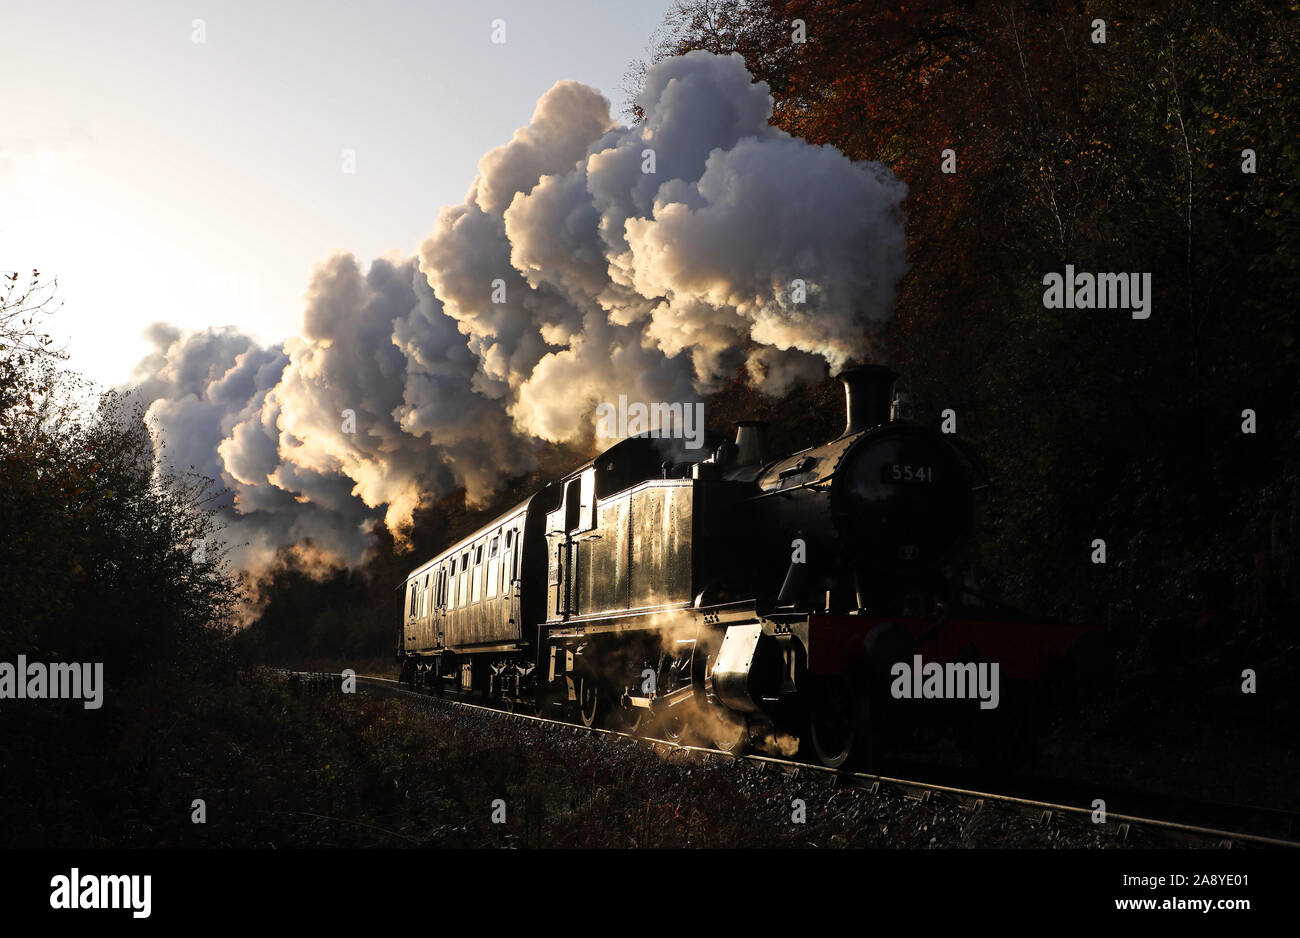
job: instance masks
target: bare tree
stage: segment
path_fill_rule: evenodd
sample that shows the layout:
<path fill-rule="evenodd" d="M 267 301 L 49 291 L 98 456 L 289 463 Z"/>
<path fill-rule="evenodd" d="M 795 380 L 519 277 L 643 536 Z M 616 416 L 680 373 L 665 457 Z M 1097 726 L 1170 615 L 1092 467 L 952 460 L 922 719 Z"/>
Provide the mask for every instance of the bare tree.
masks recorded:
<path fill-rule="evenodd" d="M 47 356 L 66 358 L 66 353 L 53 345 L 53 339 L 42 327 L 42 320 L 57 311 L 62 302 L 56 302 L 57 278 L 43 279 L 38 269 L 33 269 L 26 278 L 15 271 L 0 271 L 0 354 Z"/>

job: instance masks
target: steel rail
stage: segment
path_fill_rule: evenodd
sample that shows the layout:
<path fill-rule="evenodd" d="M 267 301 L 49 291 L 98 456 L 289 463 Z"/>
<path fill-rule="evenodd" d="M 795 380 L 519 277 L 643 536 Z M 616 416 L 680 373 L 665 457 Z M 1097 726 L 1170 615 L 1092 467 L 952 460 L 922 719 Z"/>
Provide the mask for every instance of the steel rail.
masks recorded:
<path fill-rule="evenodd" d="M 795 776 L 806 771 L 833 777 L 838 784 L 879 794 L 888 793 L 926 804 L 936 798 L 955 802 L 976 812 L 988 802 L 1006 806 L 1024 815 L 1038 818 L 1046 826 L 1061 816 L 1090 824 L 1095 809 L 1079 806 L 862 772 L 855 772 L 755 753 L 733 753 L 715 748 L 683 744 L 638 733 L 581 724 L 492 707 L 455 698 L 414 692 L 395 679 L 356 675 L 359 687 L 381 688 L 399 696 L 487 713 L 497 718 L 552 726 L 572 732 L 620 737 L 669 753 L 683 753 L 748 762 Z M 1159 839 L 1184 845 L 1226 847 L 1238 844 L 1259 847 L 1300 849 L 1298 841 L 1107 811 L 1105 825 L 1112 828 L 1119 840 L 1126 840 L 1133 829 L 1156 834 Z M 281 672 L 311 679 L 339 680 L 341 675 L 328 672 Z M 1214 805 L 1223 809 L 1242 806 Z"/>

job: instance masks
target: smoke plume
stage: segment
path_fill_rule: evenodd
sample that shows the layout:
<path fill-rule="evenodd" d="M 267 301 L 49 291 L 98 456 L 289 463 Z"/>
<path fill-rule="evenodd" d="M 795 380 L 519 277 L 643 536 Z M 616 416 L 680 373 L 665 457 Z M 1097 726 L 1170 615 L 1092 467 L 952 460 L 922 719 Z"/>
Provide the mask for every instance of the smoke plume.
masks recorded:
<path fill-rule="evenodd" d="M 347 253 L 328 258 L 311 273 L 300 335 L 270 349 L 229 328 L 187 335 L 161 323 L 146 332 L 154 347 L 132 376 L 169 462 L 208 474 L 227 486 L 237 561 L 254 567 L 276 546 L 308 539 L 343 562 L 359 561 L 375 521 L 399 531 L 422 500 L 463 486 L 471 502 L 484 500 L 505 477 L 530 469 L 538 442 L 572 442 L 591 432 L 596 404 L 626 395 L 632 401 L 696 401 L 742 366 L 758 389 L 775 395 L 864 353 L 872 326 L 890 315 L 896 284 L 906 268 L 902 204 L 907 188 L 879 163 L 854 163 L 832 147 L 811 145 L 769 125 L 773 105 L 765 84 L 753 82 L 740 57 L 695 52 L 663 61 L 648 72 L 640 101 L 645 120 L 628 128 L 615 123 L 605 97 L 578 82 L 561 81 L 540 98 L 529 124 L 482 158 L 463 203 L 443 209 L 413 258 L 374 260 L 366 271 Z"/>

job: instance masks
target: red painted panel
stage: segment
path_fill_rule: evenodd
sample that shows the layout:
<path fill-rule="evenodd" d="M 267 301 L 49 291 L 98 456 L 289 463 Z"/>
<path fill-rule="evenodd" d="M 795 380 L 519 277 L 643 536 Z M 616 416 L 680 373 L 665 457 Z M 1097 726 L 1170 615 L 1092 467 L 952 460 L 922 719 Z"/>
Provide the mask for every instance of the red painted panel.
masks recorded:
<path fill-rule="evenodd" d="M 1090 626 L 1055 623 L 1016 622 L 989 620 L 953 619 L 914 651 L 926 661 L 978 660 L 998 663 L 1005 679 L 1038 679 L 1063 660 L 1070 644 L 1081 634 L 1098 630 Z M 862 658 L 864 641 L 872 630 L 887 623 L 897 623 L 915 638 L 933 627 L 933 620 L 909 617 L 884 617 L 811 615 L 809 622 L 808 670 L 813 673 L 840 673 L 855 666 Z"/>

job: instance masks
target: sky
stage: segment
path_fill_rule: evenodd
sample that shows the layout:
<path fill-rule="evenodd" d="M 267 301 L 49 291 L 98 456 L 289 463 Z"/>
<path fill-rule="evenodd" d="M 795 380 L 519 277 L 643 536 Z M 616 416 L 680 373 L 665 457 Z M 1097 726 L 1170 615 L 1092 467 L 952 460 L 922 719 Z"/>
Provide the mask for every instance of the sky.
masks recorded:
<path fill-rule="evenodd" d="M 539 97 L 559 79 L 574 78 L 601 90 L 621 117 L 625 69 L 634 59 L 643 58 L 670 0 L 475 2 L 232 2 L 225 0 L 120 3 L 0 0 L 4 40 L 0 77 L 0 269 L 58 276 L 61 305 L 52 329 L 69 353 L 71 367 L 105 385 L 121 383 L 149 347 L 141 332 L 159 319 L 189 330 L 229 324 L 268 343 L 297 333 L 310 270 L 340 249 L 361 258 L 410 256 L 431 229 L 441 206 L 462 202 L 480 157 L 527 123 Z M 505 43 L 492 42 L 493 20 L 505 21 Z"/>

